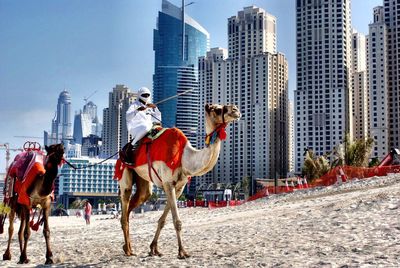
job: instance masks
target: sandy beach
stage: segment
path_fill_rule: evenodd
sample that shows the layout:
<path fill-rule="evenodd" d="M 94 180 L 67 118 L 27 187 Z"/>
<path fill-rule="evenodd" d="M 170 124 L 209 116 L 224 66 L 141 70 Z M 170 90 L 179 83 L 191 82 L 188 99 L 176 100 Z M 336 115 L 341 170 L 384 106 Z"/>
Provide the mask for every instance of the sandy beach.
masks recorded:
<path fill-rule="evenodd" d="M 383 177 L 377 177 L 356 181 L 338 186 L 299 191 L 289 194 L 275 195 L 235 207 L 222 208 L 210 210 L 206 208 L 183 208 L 179 209 L 183 225 L 183 241 L 187 251 L 193 256 L 184 260 L 177 259 L 177 242 L 170 215 L 159 239 L 159 247 L 163 257 L 148 257 L 149 249 L 161 211 L 149 212 L 133 215 L 130 228 L 134 251 L 138 256 L 126 257 L 122 251 L 123 237 L 119 220 L 113 219 L 108 215 L 92 216 L 92 225 L 86 226 L 83 218 L 69 217 L 50 217 L 52 247 L 55 261 L 54 267 L 400 267 L 400 174 Z M 12 250 L 13 259 L 9 261 L 0 261 L 0 267 L 40 267 L 45 261 L 45 243 L 41 227 L 38 232 L 33 232 L 28 247 L 29 265 L 17 265 L 19 251 L 16 231 L 13 239 Z M 2 255 L 6 247 L 7 234 L 1 234 L 0 239 L 0 249 Z"/>

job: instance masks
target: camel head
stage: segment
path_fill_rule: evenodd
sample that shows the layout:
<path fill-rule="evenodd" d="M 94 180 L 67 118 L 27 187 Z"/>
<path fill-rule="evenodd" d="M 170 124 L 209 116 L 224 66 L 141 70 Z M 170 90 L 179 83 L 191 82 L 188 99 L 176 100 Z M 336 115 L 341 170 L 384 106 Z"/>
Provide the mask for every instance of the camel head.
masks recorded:
<path fill-rule="evenodd" d="M 60 165 L 63 159 L 64 152 L 64 148 L 63 144 L 52 144 L 54 145 L 46 146 L 45 147 L 45 151 L 46 149 L 48 160 L 47 158 L 47 163 L 50 163 L 56 166 Z"/>
<path fill-rule="evenodd" d="M 241 114 L 239 110 L 236 105 L 230 105 L 210 104 L 206 104 L 205 106 L 206 116 L 210 122 L 211 123 L 215 126 L 221 124 L 227 124 L 236 120 L 240 120 Z"/>

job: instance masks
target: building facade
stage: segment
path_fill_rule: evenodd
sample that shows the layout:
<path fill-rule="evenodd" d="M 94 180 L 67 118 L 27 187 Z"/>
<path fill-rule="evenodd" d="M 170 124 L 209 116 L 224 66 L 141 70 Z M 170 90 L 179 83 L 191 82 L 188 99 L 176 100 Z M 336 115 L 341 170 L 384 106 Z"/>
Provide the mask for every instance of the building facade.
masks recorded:
<path fill-rule="evenodd" d="M 357 32 L 353 29 L 352 38 L 352 59 L 351 78 L 352 100 L 352 113 L 353 133 L 353 137 L 359 139 L 366 139 L 368 136 L 368 115 L 369 111 L 368 100 L 368 91 L 367 60 L 367 56 L 366 39 L 365 35 Z"/>
<path fill-rule="evenodd" d="M 201 95 L 201 108 L 206 103 L 230 103 L 238 105 L 242 114 L 241 120 L 230 125 L 227 129 L 228 139 L 223 142 L 218 162 L 212 173 L 199 179 L 199 183 L 223 182 L 230 183 L 235 183 L 247 177 L 253 180 L 257 178 L 267 178 L 284 177 L 288 171 L 288 70 L 287 61 L 283 54 L 271 52 L 276 51 L 275 17 L 269 14 L 262 9 L 252 6 L 238 12 L 238 15 L 228 19 L 228 37 L 229 43 L 228 54 L 225 49 L 217 48 L 211 49 L 207 56 L 199 58 L 199 84 Z M 200 124 L 199 136 L 204 136 L 204 119 Z M 199 147 L 204 146 L 203 138 L 198 138 Z"/>
<path fill-rule="evenodd" d="M 103 125 L 102 138 L 103 142 L 101 151 L 101 155 L 105 157 L 111 156 L 117 152 L 130 140 L 130 136 L 128 132 L 126 121 L 126 112 L 130 105 L 136 98 L 137 94 L 130 91 L 130 89 L 124 85 L 116 85 L 113 89 L 113 91 L 109 93 L 109 107 L 103 110 Z"/>
<path fill-rule="evenodd" d="M 72 158 L 67 160 L 79 169 L 76 170 L 67 165 L 64 165 L 59 172 L 60 175 L 56 194 L 57 198 L 56 197 L 57 203 L 63 204 L 65 208 L 69 208 L 70 204 L 78 198 L 81 199 L 88 199 L 95 208 L 99 202 L 110 200 L 111 201 L 118 201 L 118 185 L 117 181 L 113 179 L 115 163 L 115 160 L 108 160 L 103 163 L 99 163 L 103 159 L 79 158 Z"/>
<path fill-rule="evenodd" d="M 63 142 L 65 144 L 69 143 L 73 139 L 72 132 L 72 128 L 71 105 L 71 95 L 67 90 L 63 90 L 60 94 L 58 99 L 57 106 L 57 110 L 54 117 L 52 121 L 51 132 L 45 132 L 45 137 L 44 144 L 47 145 L 59 143 Z"/>
<path fill-rule="evenodd" d="M 374 140 L 374 144 L 372 156 L 380 158 L 387 155 L 389 148 L 389 96 L 388 71 L 388 41 L 387 28 L 384 17 L 384 7 L 375 7 L 373 13 L 373 22 L 369 26 L 369 49 L 369 82 L 370 108 L 369 112 L 370 116 L 370 135 Z"/>
<path fill-rule="evenodd" d="M 192 143 L 196 143 L 196 137 L 192 135 L 197 132 L 199 95 L 197 84 L 197 61 L 199 56 L 204 56 L 209 46 L 209 33 L 196 21 L 184 13 L 184 8 L 182 9 L 165 0 L 162 0 L 162 11 L 158 12 L 157 27 L 154 31 L 153 47 L 155 54 L 155 69 L 153 79 L 154 102 L 156 103 L 167 98 L 186 91 L 185 94 L 157 105 L 162 114 L 163 126 L 170 127 L 175 126 L 182 129 Z"/>
<path fill-rule="evenodd" d="M 400 116 L 400 2 L 397 0 L 384 0 L 384 9 L 385 23 L 387 27 L 387 52 L 388 90 L 389 134 L 389 144 L 385 156 L 391 148 L 400 148 L 400 124 L 399 120 Z"/>
<path fill-rule="evenodd" d="M 288 168 L 288 177 L 293 175 L 295 168 L 295 164 L 294 139 L 295 141 L 294 132 L 294 106 L 292 101 L 289 101 L 289 107 L 288 114 L 289 118 L 288 122 L 289 126 L 288 125 L 288 130 L 289 136 L 288 134 L 289 139 L 288 146 L 288 159 L 289 163 Z"/>
<path fill-rule="evenodd" d="M 316 155 L 332 152 L 335 147 L 343 141 L 346 133 L 352 134 L 352 112 L 350 82 L 351 56 L 351 35 L 350 0 L 336 0 L 314 1 L 296 0 L 296 48 L 297 70 L 297 86 L 295 92 L 295 132 L 296 172 L 301 172 L 304 160 L 304 152 L 311 148 Z"/>

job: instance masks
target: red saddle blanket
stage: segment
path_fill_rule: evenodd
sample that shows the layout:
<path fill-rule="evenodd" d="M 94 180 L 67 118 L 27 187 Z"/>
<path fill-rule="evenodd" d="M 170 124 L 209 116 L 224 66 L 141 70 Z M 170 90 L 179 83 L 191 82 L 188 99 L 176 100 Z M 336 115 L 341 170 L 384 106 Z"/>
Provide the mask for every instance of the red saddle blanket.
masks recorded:
<path fill-rule="evenodd" d="M 45 156 L 43 152 L 39 151 L 26 151 L 21 153 L 16 156 L 13 162 L 10 166 L 8 176 L 9 179 L 15 179 L 14 192 L 18 193 L 18 198 L 17 202 L 24 205 L 30 206 L 30 200 L 27 192 L 29 188 L 32 184 L 37 176 L 40 176 L 45 174 L 44 162 Z"/>
<path fill-rule="evenodd" d="M 141 140 L 141 144 L 139 146 L 135 151 L 135 155 L 133 157 L 135 165 L 129 168 L 134 168 L 146 164 L 149 156 L 151 162 L 162 161 L 174 172 L 177 168 L 181 166 L 181 162 L 184 149 L 187 143 L 187 138 L 182 131 L 176 128 L 169 128 L 164 131 L 157 139 L 153 140 L 146 137 Z M 122 177 L 122 172 L 125 166 L 125 164 L 118 160 L 115 169 L 115 173 L 114 177 L 119 181 Z"/>

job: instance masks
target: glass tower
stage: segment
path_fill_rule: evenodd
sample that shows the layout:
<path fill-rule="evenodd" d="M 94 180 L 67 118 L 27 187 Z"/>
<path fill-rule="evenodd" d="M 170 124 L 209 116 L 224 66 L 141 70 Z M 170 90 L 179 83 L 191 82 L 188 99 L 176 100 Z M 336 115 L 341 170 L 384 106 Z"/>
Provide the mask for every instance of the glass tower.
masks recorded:
<path fill-rule="evenodd" d="M 209 33 L 199 24 L 194 20 L 182 12 L 182 9 L 165 0 L 162 1 L 162 10 L 158 15 L 157 26 L 154 33 L 155 69 L 153 78 L 154 98 L 155 103 L 180 93 L 187 92 L 177 98 L 171 99 L 158 105 L 159 108 L 162 113 L 163 127 L 171 127 L 175 126 L 181 129 L 188 137 L 192 144 L 196 144 L 196 136 L 199 113 L 199 100 L 197 72 L 197 64 L 199 56 L 205 56 L 209 46 Z"/>

